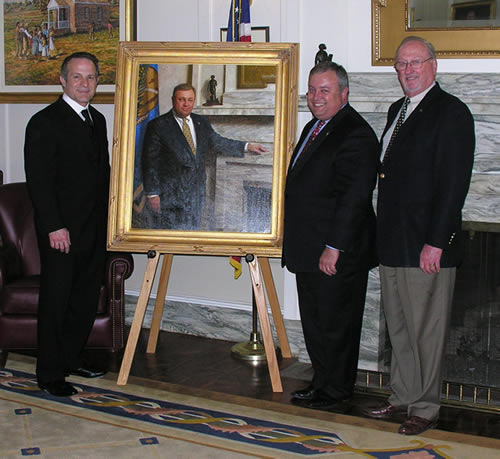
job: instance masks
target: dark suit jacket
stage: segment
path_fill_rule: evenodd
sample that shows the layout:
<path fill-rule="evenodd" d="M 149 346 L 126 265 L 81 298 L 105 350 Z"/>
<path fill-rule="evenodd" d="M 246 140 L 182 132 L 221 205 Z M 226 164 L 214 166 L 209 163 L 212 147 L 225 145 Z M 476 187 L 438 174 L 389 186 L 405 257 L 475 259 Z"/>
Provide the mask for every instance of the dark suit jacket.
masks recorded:
<path fill-rule="evenodd" d="M 441 261 L 441 267 L 455 267 L 461 261 L 461 212 L 469 186 L 473 162 L 475 144 L 474 123 L 468 107 L 457 98 L 445 92 L 437 84 L 427 94 L 401 127 L 387 158 L 383 163 L 380 171 L 385 178 L 379 178 L 377 215 L 379 260 L 381 264 L 394 267 L 418 267 L 422 248 L 425 244 L 444 249 Z M 390 127 L 402 104 L 402 98 L 389 108 L 386 130 Z"/>
<path fill-rule="evenodd" d="M 319 259 L 326 245 L 342 250 L 337 266 L 337 271 L 368 269 L 376 265 L 375 232 L 376 223 L 372 203 L 372 192 L 376 182 L 379 148 L 377 138 L 369 125 L 350 105 L 346 105 L 329 122 L 310 146 L 302 152 L 294 166 L 289 168 L 285 190 L 285 208 L 284 237 L 282 263 L 292 272 L 319 272 Z M 291 160 L 292 165 L 299 149 L 316 119 L 314 119 L 305 126 Z"/>
<path fill-rule="evenodd" d="M 87 133 L 89 128 L 68 104 L 60 97 L 57 101 L 34 115 L 27 125 L 25 140 L 25 169 L 28 187 L 35 211 L 35 221 L 39 240 L 48 242 L 48 233 L 65 227 L 69 229 L 72 247 L 94 244 L 98 235 L 101 242 L 105 242 L 109 186 L 109 162 L 106 123 L 104 116 L 91 106 L 90 110 L 94 125 L 94 134 L 92 140 Z"/>
<path fill-rule="evenodd" d="M 181 129 L 171 110 L 165 114 L 149 122 L 145 134 L 142 155 L 142 165 L 144 190 L 147 195 L 160 195 L 162 219 L 164 227 L 179 229 L 198 229 L 200 225 L 200 219 L 206 195 L 206 163 L 208 156 L 219 153 L 230 156 L 243 157 L 245 142 L 224 138 L 215 132 L 206 117 L 195 114 L 191 114 L 196 134 L 196 155 L 193 154 Z"/>

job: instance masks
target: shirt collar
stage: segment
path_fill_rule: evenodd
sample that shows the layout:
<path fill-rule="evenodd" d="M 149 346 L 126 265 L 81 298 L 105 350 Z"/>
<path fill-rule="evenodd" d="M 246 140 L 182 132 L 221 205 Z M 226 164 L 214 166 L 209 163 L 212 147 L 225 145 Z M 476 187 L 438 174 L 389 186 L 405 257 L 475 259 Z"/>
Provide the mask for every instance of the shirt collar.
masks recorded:
<path fill-rule="evenodd" d="M 65 102 L 80 116 L 81 116 L 81 111 L 85 109 L 88 109 L 90 104 L 88 104 L 84 107 L 77 102 L 75 101 L 65 93 L 64 92 L 62 97 Z"/>
<path fill-rule="evenodd" d="M 435 80 L 427 89 L 420 93 L 410 98 L 409 97 L 411 105 L 412 104 L 416 104 L 420 103 L 427 94 L 436 84 Z"/>
<path fill-rule="evenodd" d="M 174 118 L 176 119 L 178 123 L 182 124 L 184 118 L 178 116 L 175 111 L 172 111 L 173 113 Z M 185 117 L 186 121 L 189 123 L 193 122 L 192 121 L 191 116 L 190 114 L 189 116 Z"/>

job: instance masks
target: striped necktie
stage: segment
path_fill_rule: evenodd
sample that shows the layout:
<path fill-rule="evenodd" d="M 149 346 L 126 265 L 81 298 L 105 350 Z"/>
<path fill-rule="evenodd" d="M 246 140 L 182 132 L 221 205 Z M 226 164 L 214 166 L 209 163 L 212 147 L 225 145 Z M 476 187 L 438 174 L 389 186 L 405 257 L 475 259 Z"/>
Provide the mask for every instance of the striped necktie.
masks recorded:
<path fill-rule="evenodd" d="M 184 135 L 190 147 L 192 152 L 195 156 L 196 150 L 191 132 L 190 128 L 187 122 L 186 118 L 183 118 L 183 123 L 182 127 Z"/>
<path fill-rule="evenodd" d="M 397 135 L 400 128 L 404 122 L 406 117 L 407 109 L 410 102 L 410 97 L 405 97 L 400 113 L 387 147 L 384 154 L 382 163 L 388 158 L 388 154 Z"/>

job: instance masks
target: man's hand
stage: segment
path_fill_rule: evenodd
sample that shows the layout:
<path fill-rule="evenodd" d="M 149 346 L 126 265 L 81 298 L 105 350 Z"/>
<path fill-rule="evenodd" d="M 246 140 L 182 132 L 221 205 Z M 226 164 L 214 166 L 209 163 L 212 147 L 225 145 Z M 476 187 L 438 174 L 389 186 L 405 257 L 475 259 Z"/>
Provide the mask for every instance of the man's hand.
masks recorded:
<path fill-rule="evenodd" d="M 269 150 L 262 145 L 257 143 L 248 143 L 247 148 L 248 151 L 253 153 L 257 155 L 260 155 L 268 151 Z"/>
<path fill-rule="evenodd" d="M 158 196 L 153 196 L 149 197 L 148 195 L 147 199 L 147 203 L 149 208 L 155 212 L 158 213 L 160 213 L 160 197 Z"/>
<path fill-rule="evenodd" d="M 69 231 L 65 228 L 63 228 L 49 233 L 49 242 L 51 248 L 67 254 L 69 253 L 71 244 Z"/>
<path fill-rule="evenodd" d="M 440 260 L 442 253 L 442 249 L 438 248 L 425 244 L 422 249 L 420 255 L 420 266 L 421 270 L 425 273 L 430 274 L 436 273 L 440 271 Z"/>
<path fill-rule="evenodd" d="M 332 248 L 326 247 L 323 252 L 320 258 L 319 265 L 320 270 L 327 275 L 331 276 L 337 274 L 336 265 L 337 261 L 340 255 L 340 251 Z"/>

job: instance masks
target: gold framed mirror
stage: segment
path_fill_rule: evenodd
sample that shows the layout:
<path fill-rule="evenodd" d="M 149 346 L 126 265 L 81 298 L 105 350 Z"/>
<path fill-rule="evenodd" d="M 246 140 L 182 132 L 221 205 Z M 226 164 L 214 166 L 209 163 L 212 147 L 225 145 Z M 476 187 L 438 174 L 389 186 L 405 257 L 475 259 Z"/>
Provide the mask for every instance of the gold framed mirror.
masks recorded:
<path fill-rule="evenodd" d="M 490 9 L 489 17 L 484 19 L 475 18 L 469 22 L 456 13 L 467 4 L 470 9 L 487 5 L 484 0 L 478 2 L 455 2 L 442 12 L 442 21 L 435 21 L 428 19 L 419 22 L 418 12 L 412 0 L 372 0 L 372 65 L 379 66 L 388 66 L 393 65 L 394 56 L 397 46 L 406 36 L 415 35 L 421 36 L 432 43 L 435 47 L 438 58 L 500 58 L 500 23 L 497 19 L 498 12 L 496 8 Z"/>

